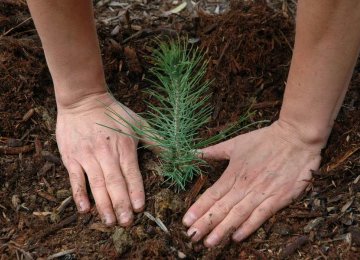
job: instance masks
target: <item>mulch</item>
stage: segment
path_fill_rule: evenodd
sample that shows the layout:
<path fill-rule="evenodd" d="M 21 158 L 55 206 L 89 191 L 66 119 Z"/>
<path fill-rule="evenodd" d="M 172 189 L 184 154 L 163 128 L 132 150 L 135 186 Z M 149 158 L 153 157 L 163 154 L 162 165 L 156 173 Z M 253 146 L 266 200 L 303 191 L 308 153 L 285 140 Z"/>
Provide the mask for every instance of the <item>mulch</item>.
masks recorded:
<path fill-rule="evenodd" d="M 190 184 L 187 192 L 173 193 L 156 173 L 157 157 L 142 148 L 139 152 L 140 165 L 144 178 L 147 198 L 145 211 L 161 220 L 170 232 L 164 232 L 148 214 L 138 214 L 133 226 L 127 229 L 117 227 L 109 228 L 102 225 L 94 207 L 89 214 L 79 215 L 71 199 L 70 184 L 58 152 L 54 134 L 56 114 L 56 107 L 53 88 L 40 43 L 24 1 L 5 0 L 0 2 L 0 253 L 0 259 L 61 257 L 65 259 L 106 259 L 125 258 L 174 259 L 186 257 L 190 259 L 260 259 L 277 258 L 304 259 L 357 259 L 360 249 L 360 177 L 359 173 L 360 129 L 359 112 L 360 62 L 356 68 L 348 92 L 323 155 L 322 167 L 313 174 L 313 181 L 303 195 L 289 206 L 276 214 L 243 243 L 237 244 L 227 239 L 220 246 L 209 250 L 200 243 L 192 244 L 185 234 L 186 229 L 181 225 L 181 219 L 186 210 L 196 197 L 214 182 L 226 167 L 226 163 L 213 163 L 204 175 Z M 152 101 L 143 91 L 150 85 L 145 79 L 151 64 L 147 58 L 155 46 L 153 39 L 158 38 L 165 40 L 178 34 L 186 36 L 204 51 L 209 62 L 207 78 L 213 80 L 212 88 L 213 96 L 211 102 L 214 109 L 211 122 L 199 134 L 204 137 L 212 135 L 236 120 L 248 110 L 256 111 L 249 120 L 277 120 L 290 62 L 294 37 L 294 20 L 291 12 L 273 9 L 261 1 L 245 4 L 233 2 L 230 11 L 217 15 L 209 13 L 206 8 L 197 12 L 186 10 L 180 14 L 161 16 L 157 12 L 171 8 L 161 1 L 149 1 L 148 6 L 127 1 L 132 5 L 121 7 L 113 6 L 114 12 L 109 9 L 110 2 L 96 5 L 97 26 L 103 55 L 104 66 L 109 87 L 117 98 L 136 112 L 143 112 L 146 108 L 145 100 Z M 110 13 L 115 13 L 119 17 L 105 23 L 104 19 L 109 17 Z"/>

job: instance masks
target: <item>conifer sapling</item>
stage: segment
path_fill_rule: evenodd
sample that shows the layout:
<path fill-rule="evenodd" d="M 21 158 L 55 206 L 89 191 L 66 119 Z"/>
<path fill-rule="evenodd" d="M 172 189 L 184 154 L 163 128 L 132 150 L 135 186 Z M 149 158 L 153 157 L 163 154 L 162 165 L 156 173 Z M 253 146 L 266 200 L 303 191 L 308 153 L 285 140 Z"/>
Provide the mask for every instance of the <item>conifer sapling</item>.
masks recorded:
<path fill-rule="evenodd" d="M 188 48 L 187 40 L 179 40 L 168 43 L 159 43 L 159 48 L 153 51 L 151 59 L 154 66 L 150 71 L 155 78 L 152 88 L 147 90 L 148 94 L 155 99 L 155 104 L 147 102 L 148 110 L 141 115 L 149 124 L 143 125 L 131 123 L 112 109 L 107 106 L 107 115 L 122 125 L 132 129 L 136 135 L 132 137 L 149 141 L 159 150 L 160 166 L 160 174 L 172 185 L 178 190 L 184 190 L 187 183 L 201 173 L 201 167 L 207 164 L 199 155 L 198 149 L 222 140 L 236 131 L 242 130 L 238 126 L 248 118 L 248 113 L 237 122 L 218 134 L 205 140 L 201 140 L 198 136 L 198 131 L 210 121 L 212 109 L 209 104 L 209 90 L 210 82 L 203 79 L 206 72 L 207 62 L 198 48 Z M 111 128 L 124 134 L 121 130 Z"/>

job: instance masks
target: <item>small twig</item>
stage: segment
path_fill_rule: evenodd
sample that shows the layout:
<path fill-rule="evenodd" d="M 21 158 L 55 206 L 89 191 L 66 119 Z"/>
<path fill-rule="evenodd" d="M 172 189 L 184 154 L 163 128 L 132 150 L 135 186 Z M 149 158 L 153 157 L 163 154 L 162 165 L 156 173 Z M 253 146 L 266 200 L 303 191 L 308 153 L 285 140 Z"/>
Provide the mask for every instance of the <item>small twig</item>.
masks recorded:
<path fill-rule="evenodd" d="M 63 212 L 66 207 L 70 204 L 72 200 L 72 196 L 69 196 L 69 197 L 62 201 L 60 205 L 56 210 L 57 213 L 59 214 Z"/>
<path fill-rule="evenodd" d="M 225 54 L 225 53 L 229 46 L 230 45 L 229 42 L 227 42 L 220 55 L 219 59 L 218 59 L 216 67 L 219 67 L 220 64 Z"/>
<path fill-rule="evenodd" d="M 160 228 L 161 229 L 166 233 L 169 233 L 169 231 L 162 221 L 158 218 L 156 216 L 156 218 L 152 216 L 149 212 L 144 212 L 144 215 L 147 217 L 151 220 L 155 222 Z"/>
<path fill-rule="evenodd" d="M 36 128 L 34 127 L 30 127 L 32 128 L 28 129 L 20 139 L 20 141 L 23 141 L 31 132 L 32 131 Z"/>
<path fill-rule="evenodd" d="M 335 169 L 343 163 L 351 156 L 357 152 L 359 149 L 360 151 L 360 146 L 356 146 L 358 147 L 354 147 L 346 152 L 346 153 L 335 159 L 335 162 L 331 163 L 328 164 L 322 167 L 326 172 L 329 172 Z"/>
<path fill-rule="evenodd" d="M 290 43 L 284 33 L 280 30 L 279 31 L 280 33 L 284 39 L 291 51 L 293 51 L 292 45 Z"/>
<path fill-rule="evenodd" d="M 60 222 L 51 226 L 46 230 L 45 230 L 38 235 L 35 239 L 35 240 L 39 240 L 45 237 L 62 228 L 65 226 L 66 226 L 75 221 L 76 221 L 77 217 L 77 215 L 76 213 L 72 215 Z"/>
<path fill-rule="evenodd" d="M 0 36 L 0 38 L 4 37 L 5 36 L 15 29 L 19 27 L 28 21 L 32 19 L 33 18 L 29 17 L 14 27 L 11 28 Z"/>
<path fill-rule="evenodd" d="M 267 101 L 261 102 L 254 104 L 245 104 L 241 106 L 240 107 L 240 108 L 244 108 L 250 106 L 251 106 L 252 109 L 262 109 L 270 107 L 274 107 L 280 105 L 281 105 L 281 101 L 280 100 L 276 100 L 274 101 Z"/>
<path fill-rule="evenodd" d="M 21 252 L 24 257 L 25 260 L 32 260 L 34 259 L 31 254 L 31 253 L 28 252 L 22 249 L 20 245 L 13 241 L 11 241 L 6 244 L 5 245 L 5 246 L 12 247 Z M 20 258 L 23 259 L 23 257 Z"/>
<path fill-rule="evenodd" d="M 49 260 L 61 257 L 66 255 L 71 254 L 75 252 L 75 248 L 73 249 L 67 250 L 56 253 L 47 257 L 48 260 Z"/>
<path fill-rule="evenodd" d="M 177 35 L 177 32 L 174 30 L 170 28 L 163 28 L 151 29 L 145 28 L 135 33 L 128 37 L 129 38 L 124 39 L 122 43 L 124 44 L 130 41 L 141 37 L 145 37 L 157 34 L 161 34 L 169 36 L 173 36 L 173 37 Z"/>
<path fill-rule="evenodd" d="M 37 190 L 37 194 L 41 197 L 49 201 L 53 202 L 57 202 L 57 199 L 53 196 L 50 194 L 39 190 L 38 192 Z"/>

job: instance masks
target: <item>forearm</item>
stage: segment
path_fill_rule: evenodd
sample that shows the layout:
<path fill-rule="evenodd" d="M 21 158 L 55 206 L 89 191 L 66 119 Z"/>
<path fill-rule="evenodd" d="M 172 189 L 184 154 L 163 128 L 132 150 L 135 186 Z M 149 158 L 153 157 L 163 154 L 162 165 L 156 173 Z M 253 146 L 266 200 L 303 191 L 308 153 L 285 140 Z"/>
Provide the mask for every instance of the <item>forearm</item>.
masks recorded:
<path fill-rule="evenodd" d="M 42 42 L 48 66 L 53 80 L 58 107 L 65 107 L 73 104 L 88 96 L 106 91 L 106 87 L 98 41 L 93 16 L 92 4 L 90 0 L 75 1 L 67 0 L 54 0 L 50 1 L 36 0 L 28 0 L 28 5 Z"/>
<path fill-rule="evenodd" d="M 360 2 L 349 0 L 321 0 L 317 1 L 303 0 L 298 2 L 298 8 L 295 43 L 294 51 L 279 121 L 289 125 L 300 132 L 304 142 L 316 145 L 325 145 L 331 130 L 334 121 L 343 101 L 360 49 L 360 31 L 358 27 L 360 23 Z"/>

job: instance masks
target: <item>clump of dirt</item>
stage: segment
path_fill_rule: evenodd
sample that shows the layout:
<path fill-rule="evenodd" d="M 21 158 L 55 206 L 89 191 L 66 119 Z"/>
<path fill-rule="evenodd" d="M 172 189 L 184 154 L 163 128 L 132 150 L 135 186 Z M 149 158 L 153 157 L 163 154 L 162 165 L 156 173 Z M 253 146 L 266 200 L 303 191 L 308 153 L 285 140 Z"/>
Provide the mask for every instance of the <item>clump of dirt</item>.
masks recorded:
<path fill-rule="evenodd" d="M 154 205 L 156 217 L 157 217 L 163 220 L 165 219 L 169 219 L 171 214 L 176 214 L 180 213 L 184 211 L 185 206 L 179 195 L 175 193 L 168 189 L 163 189 L 155 195 L 155 200 Z"/>
<path fill-rule="evenodd" d="M 133 244 L 133 242 L 130 235 L 128 233 L 124 228 L 115 228 L 115 230 L 112 236 L 114 246 L 118 254 L 121 255 L 127 251 Z"/>

